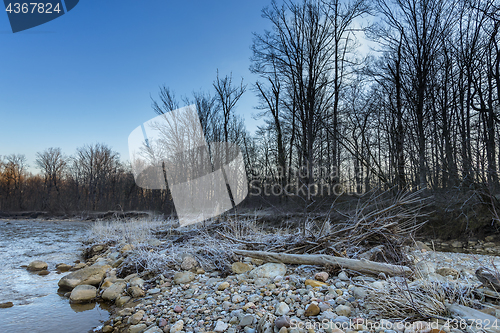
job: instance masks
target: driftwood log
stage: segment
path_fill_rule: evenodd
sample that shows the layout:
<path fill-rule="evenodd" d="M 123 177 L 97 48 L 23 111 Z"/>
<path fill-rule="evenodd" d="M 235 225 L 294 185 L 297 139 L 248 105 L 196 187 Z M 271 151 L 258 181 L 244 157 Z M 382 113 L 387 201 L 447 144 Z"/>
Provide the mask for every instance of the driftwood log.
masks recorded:
<path fill-rule="evenodd" d="M 234 254 L 260 259 L 269 262 L 276 262 L 288 264 L 324 265 L 329 265 L 338 266 L 363 273 L 377 275 L 382 272 L 391 276 L 398 275 L 408 275 L 412 274 L 412 270 L 408 267 L 376 262 L 365 260 L 360 260 L 337 257 L 326 255 L 300 254 L 290 254 L 259 251 L 235 250 Z"/>
<path fill-rule="evenodd" d="M 500 275 L 499 273 L 485 267 L 480 267 L 475 273 L 476 276 L 481 283 L 485 286 L 496 291 L 496 292 L 500 292 Z"/>

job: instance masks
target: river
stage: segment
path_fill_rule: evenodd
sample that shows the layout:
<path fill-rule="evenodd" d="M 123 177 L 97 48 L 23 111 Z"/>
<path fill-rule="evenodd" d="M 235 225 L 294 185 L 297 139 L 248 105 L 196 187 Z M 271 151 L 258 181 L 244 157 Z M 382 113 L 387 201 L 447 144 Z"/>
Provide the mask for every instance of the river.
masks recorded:
<path fill-rule="evenodd" d="M 82 240 L 89 222 L 0 220 L 0 303 L 11 302 L 15 305 L 10 308 L 0 308 L 0 332 L 73 333 L 90 332 L 109 318 L 109 314 L 104 305 L 96 303 L 81 305 L 70 304 L 69 299 L 64 297 L 62 292 L 58 292 L 58 280 L 67 273 L 58 274 L 55 270 L 55 264 L 60 263 L 73 264 L 75 260 L 82 259 L 80 255 L 82 250 Z M 35 260 L 41 260 L 48 263 L 50 275 L 42 276 L 27 271 L 22 265 L 26 265 Z"/>

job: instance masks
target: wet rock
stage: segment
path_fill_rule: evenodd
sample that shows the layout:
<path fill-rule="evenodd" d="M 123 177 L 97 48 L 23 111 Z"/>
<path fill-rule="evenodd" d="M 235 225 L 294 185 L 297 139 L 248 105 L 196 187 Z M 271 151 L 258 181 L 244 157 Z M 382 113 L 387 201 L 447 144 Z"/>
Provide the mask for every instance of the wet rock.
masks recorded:
<path fill-rule="evenodd" d="M 11 302 L 6 302 L 4 303 L 0 303 L 0 308 L 8 308 L 13 307 L 13 303 Z"/>
<path fill-rule="evenodd" d="M 70 270 L 73 266 L 67 264 L 61 263 L 56 265 L 56 269 L 60 272 L 66 272 Z"/>
<path fill-rule="evenodd" d="M 106 265 L 104 266 L 93 266 L 87 267 L 69 274 L 60 279 L 58 283 L 59 287 L 68 289 L 72 289 L 81 284 L 92 285 L 96 286 L 100 284 L 105 275 L 107 270 L 112 267 Z"/>
<path fill-rule="evenodd" d="M 319 272 L 314 275 L 315 280 L 322 282 L 326 282 L 329 276 L 330 275 L 326 272 Z"/>
<path fill-rule="evenodd" d="M 101 298 L 102 296 L 103 300 L 109 301 L 113 301 L 117 298 L 122 294 L 126 287 L 126 283 L 122 281 L 118 281 L 114 283 L 103 292 Z"/>
<path fill-rule="evenodd" d="M 189 271 L 185 271 L 183 272 L 179 272 L 175 273 L 174 278 L 174 282 L 177 284 L 185 284 L 190 282 L 194 280 L 196 276 L 195 274 Z"/>
<path fill-rule="evenodd" d="M 27 266 L 27 270 L 32 271 L 40 271 L 45 270 L 48 268 L 48 264 L 45 262 L 38 260 L 36 260 L 32 262 Z"/>
<path fill-rule="evenodd" d="M 109 325 L 106 325 L 102 328 L 102 332 L 105 333 L 112 333 L 114 329 L 113 330 L 113 326 Z"/>
<path fill-rule="evenodd" d="M 115 300 L 115 304 L 117 307 L 121 307 L 127 303 L 127 302 L 132 298 L 128 296 L 120 296 Z"/>
<path fill-rule="evenodd" d="M 70 298 L 70 302 L 75 303 L 86 303 L 90 302 L 94 299 L 95 299 L 97 295 L 97 291 L 96 287 L 89 285 L 79 285 L 74 288 L 71 292 Z"/>
<path fill-rule="evenodd" d="M 48 275 L 51 273 L 47 270 L 41 270 L 37 272 L 37 275 L 43 276 Z"/>
<path fill-rule="evenodd" d="M 76 271 L 84 268 L 88 266 L 84 263 L 76 263 L 76 265 L 74 265 L 71 269 L 70 267 L 70 271 Z"/>
<path fill-rule="evenodd" d="M 279 263 L 267 263 L 254 269 L 249 273 L 251 277 L 256 278 L 264 278 L 273 279 L 277 276 L 285 276 L 286 272 L 286 265 Z"/>
<path fill-rule="evenodd" d="M 232 272 L 236 274 L 242 274 L 252 270 L 253 268 L 253 266 L 246 263 L 238 262 L 236 262 L 232 264 Z"/>
<path fill-rule="evenodd" d="M 305 316 L 315 316 L 319 314 L 320 313 L 320 309 L 318 305 L 313 303 L 310 303 L 305 310 Z"/>

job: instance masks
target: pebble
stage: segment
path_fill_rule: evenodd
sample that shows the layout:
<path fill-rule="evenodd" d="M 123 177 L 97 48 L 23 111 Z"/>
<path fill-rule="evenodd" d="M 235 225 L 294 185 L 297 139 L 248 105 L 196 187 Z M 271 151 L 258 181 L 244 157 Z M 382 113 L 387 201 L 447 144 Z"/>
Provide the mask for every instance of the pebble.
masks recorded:
<path fill-rule="evenodd" d="M 222 291 L 228 288 L 229 288 L 230 284 L 226 281 L 227 282 L 223 282 L 216 288 L 220 291 Z"/>
<path fill-rule="evenodd" d="M 228 324 L 227 324 L 222 321 L 218 320 L 216 323 L 214 330 L 216 332 L 223 332 L 227 330 L 228 326 Z"/>
<path fill-rule="evenodd" d="M 305 311 L 305 316 L 315 316 L 319 314 L 320 313 L 320 309 L 318 305 L 313 303 L 312 303 L 308 305 Z"/>
<path fill-rule="evenodd" d="M 291 326 L 291 321 L 290 317 L 286 316 L 280 316 L 282 317 L 278 317 L 275 322 L 275 325 L 277 329 L 281 329 L 283 327 L 287 327 L 287 328 Z"/>
<path fill-rule="evenodd" d="M 326 272 L 319 272 L 315 274 L 314 279 L 322 282 L 326 282 L 329 276 L 330 275 Z"/>
<path fill-rule="evenodd" d="M 278 316 L 282 316 L 286 314 L 290 311 L 290 309 L 287 303 L 281 301 L 276 309 L 275 314 Z"/>

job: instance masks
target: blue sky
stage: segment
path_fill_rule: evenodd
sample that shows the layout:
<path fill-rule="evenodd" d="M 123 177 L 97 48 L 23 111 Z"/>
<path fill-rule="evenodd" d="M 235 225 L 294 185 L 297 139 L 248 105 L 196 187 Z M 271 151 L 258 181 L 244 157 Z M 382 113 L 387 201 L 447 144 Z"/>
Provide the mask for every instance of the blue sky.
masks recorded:
<path fill-rule="evenodd" d="M 195 1 L 143 0 L 82 0 L 71 12 L 45 24 L 13 35 L 6 12 L 0 14 L 0 125 L 0 155 L 25 154 L 33 172 L 36 153 L 50 147 L 61 147 L 65 154 L 70 155 L 83 144 L 105 143 L 121 154 L 122 161 L 128 159 L 127 137 L 133 129 L 154 116 L 150 96 L 156 98 L 160 85 L 164 84 L 172 88 L 178 97 L 191 95 L 193 91 L 211 91 L 217 68 L 222 76 L 232 72 L 236 83 L 243 77 L 249 85 L 257 79 L 249 73 L 252 37 L 252 32 L 262 33 L 268 24 L 261 16 L 261 9 L 269 4 L 270 0 L 239 1 L 235 0 Z M 249 131 L 255 130 L 256 123 L 252 119 L 257 101 L 252 90 L 248 89 L 237 107 L 237 114 L 244 115 Z"/>

